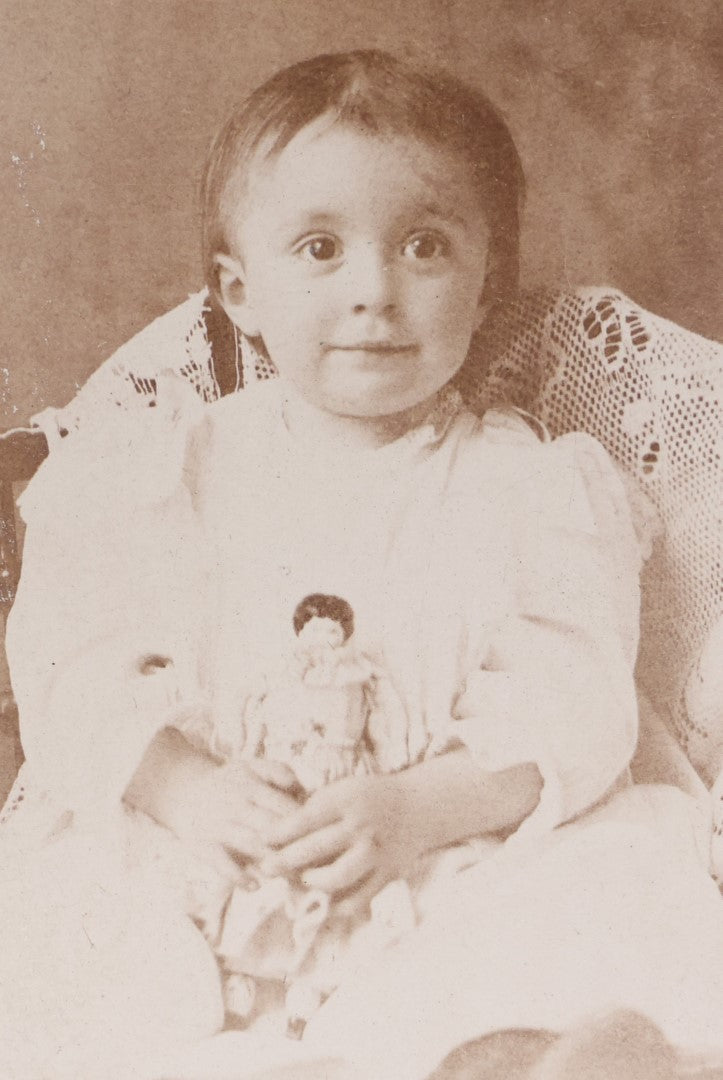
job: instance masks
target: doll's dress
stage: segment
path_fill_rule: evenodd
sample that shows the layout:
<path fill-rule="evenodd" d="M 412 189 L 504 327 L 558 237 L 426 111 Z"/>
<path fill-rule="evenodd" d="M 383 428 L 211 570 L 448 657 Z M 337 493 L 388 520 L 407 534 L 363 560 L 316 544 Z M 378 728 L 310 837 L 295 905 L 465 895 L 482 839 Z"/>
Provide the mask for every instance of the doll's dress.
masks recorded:
<path fill-rule="evenodd" d="M 294 772 L 307 795 L 328 783 L 354 774 L 379 771 L 367 738 L 367 722 L 375 706 L 373 698 L 373 665 L 348 643 L 333 649 L 323 649 L 314 657 L 300 647 L 288 668 L 247 711 L 246 732 L 256 744 L 259 755 L 288 765 Z"/>

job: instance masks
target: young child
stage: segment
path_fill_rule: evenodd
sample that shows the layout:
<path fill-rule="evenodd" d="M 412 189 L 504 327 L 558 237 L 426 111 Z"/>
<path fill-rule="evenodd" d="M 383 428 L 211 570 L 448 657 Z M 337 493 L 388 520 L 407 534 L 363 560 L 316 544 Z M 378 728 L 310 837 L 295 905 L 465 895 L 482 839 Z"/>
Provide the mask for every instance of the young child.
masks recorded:
<path fill-rule="evenodd" d="M 719 896 L 698 860 L 693 816 L 686 798 L 672 789 L 629 790 L 626 770 L 636 742 L 635 660 L 640 555 L 620 480 L 600 446 L 582 434 L 551 441 L 514 410 L 475 416 L 464 404 L 465 375 L 479 364 L 476 330 L 516 285 L 522 174 L 510 133 L 485 98 L 446 75 L 427 74 L 376 51 L 317 57 L 279 73 L 242 104 L 214 144 L 205 180 L 205 257 L 211 289 L 237 329 L 240 349 L 254 349 L 279 376 L 201 411 L 159 394 L 159 407 L 111 426 L 100 449 L 78 433 L 41 471 L 22 504 L 29 525 L 23 576 L 7 639 L 26 753 L 26 799 L 6 827 L 3 932 L 8 971 L 0 1012 L 8 1075 L 148 1075 L 164 1050 L 217 1030 L 223 1019 L 216 963 L 173 888 L 149 857 L 149 817 L 235 882 L 252 869 L 325 893 L 338 916 L 362 921 L 388 882 L 408 883 L 416 923 L 397 943 L 370 941 L 295 1045 L 270 1012 L 228 1044 L 237 1077 L 281 1056 L 333 1058 L 367 1077 L 419 1080 L 460 1043 L 506 1027 L 564 1029 L 616 1004 L 648 1014 L 674 1042 L 697 1048 L 721 1045 L 723 931 Z M 302 597 L 318 593 L 345 598 L 354 611 L 356 648 L 382 664 L 404 715 L 403 755 L 392 770 L 354 772 L 296 800 L 298 779 L 269 734 L 234 751 L 263 673 L 280 670 L 294 645 L 288 617 Z"/>

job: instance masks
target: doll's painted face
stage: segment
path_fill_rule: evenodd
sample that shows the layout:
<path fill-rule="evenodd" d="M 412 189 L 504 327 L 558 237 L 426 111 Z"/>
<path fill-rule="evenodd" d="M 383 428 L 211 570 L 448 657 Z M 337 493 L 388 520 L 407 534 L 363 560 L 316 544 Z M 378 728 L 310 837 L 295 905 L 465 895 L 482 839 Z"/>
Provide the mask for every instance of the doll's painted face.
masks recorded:
<path fill-rule="evenodd" d="M 344 629 L 338 621 L 327 617 L 313 616 L 304 625 L 298 633 L 298 640 L 303 647 L 311 651 L 315 651 L 326 648 L 335 649 L 341 646 L 345 640 Z"/>
<path fill-rule="evenodd" d="M 231 239 L 237 278 L 226 275 L 225 306 L 230 316 L 248 336 L 261 336 L 278 371 L 308 404 L 337 416 L 371 419 L 401 414 L 432 399 L 464 363 L 472 333 L 481 319 L 480 302 L 487 262 L 488 234 L 480 201 L 466 163 L 458 156 L 407 136 L 370 134 L 324 117 L 300 131 L 280 153 L 255 168 Z"/>

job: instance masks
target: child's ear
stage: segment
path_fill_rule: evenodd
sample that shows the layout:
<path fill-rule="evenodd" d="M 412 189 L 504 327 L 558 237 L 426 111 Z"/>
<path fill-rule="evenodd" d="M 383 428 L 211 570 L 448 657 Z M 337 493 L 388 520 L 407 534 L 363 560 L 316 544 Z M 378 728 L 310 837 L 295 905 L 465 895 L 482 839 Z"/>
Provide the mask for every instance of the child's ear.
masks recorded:
<path fill-rule="evenodd" d="M 223 253 L 216 253 L 215 258 L 219 292 L 224 310 L 233 323 L 248 337 L 259 337 L 259 331 L 244 281 L 244 271 L 240 260 Z"/>

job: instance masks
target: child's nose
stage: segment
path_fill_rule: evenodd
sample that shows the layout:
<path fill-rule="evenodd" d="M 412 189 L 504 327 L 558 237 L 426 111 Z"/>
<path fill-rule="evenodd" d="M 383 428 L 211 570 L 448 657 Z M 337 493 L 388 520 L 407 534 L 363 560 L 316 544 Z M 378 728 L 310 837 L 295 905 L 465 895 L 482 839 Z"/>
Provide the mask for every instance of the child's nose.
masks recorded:
<path fill-rule="evenodd" d="M 349 261 L 349 298 L 354 313 L 372 312 L 376 313 L 391 310 L 397 305 L 398 300 L 396 275 L 389 259 L 381 252 L 370 246 L 358 252 L 353 259 Z"/>

